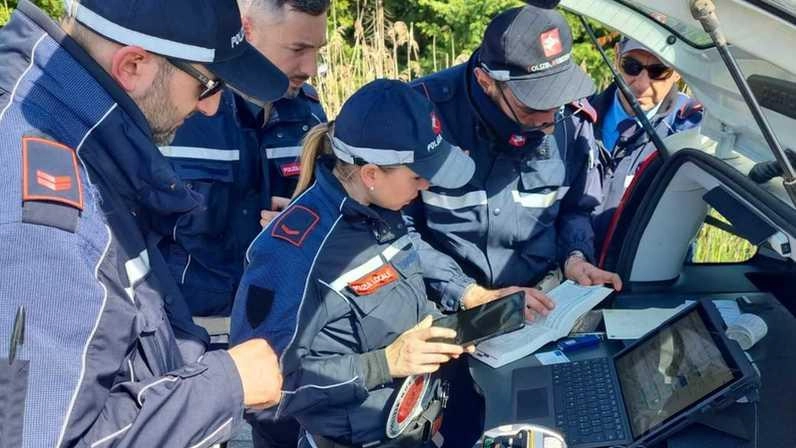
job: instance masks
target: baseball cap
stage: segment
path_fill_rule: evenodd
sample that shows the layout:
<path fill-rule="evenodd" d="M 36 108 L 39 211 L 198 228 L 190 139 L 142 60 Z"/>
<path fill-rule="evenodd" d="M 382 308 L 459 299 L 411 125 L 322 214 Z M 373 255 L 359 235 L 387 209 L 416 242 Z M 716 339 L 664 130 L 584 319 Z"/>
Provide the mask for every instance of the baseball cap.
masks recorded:
<path fill-rule="evenodd" d="M 572 36 L 571 31 L 563 16 L 554 10 L 526 6 L 508 10 L 495 17 L 487 27 L 479 53 L 480 64 L 493 79 L 505 82 L 519 100 L 530 109 L 549 110 L 591 95 L 595 89 L 593 81 L 572 59 Z"/>
<path fill-rule="evenodd" d="M 272 101 L 282 97 L 288 87 L 288 79 L 278 68 L 246 41 L 236 0 L 64 0 L 66 13 L 91 30 L 122 45 L 138 46 L 149 52 L 163 56 L 201 64 L 215 75 L 224 80 L 229 87 L 247 97 L 264 102 Z"/>
<path fill-rule="evenodd" d="M 347 163 L 358 164 L 370 163 L 381 166 L 404 165 L 434 185 L 446 188 L 458 188 L 467 183 L 475 172 L 475 163 L 459 148 L 452 145 L 442 137 L 442 125 L 434 111 L 432 103 L 405 83 L 395 80 L 380 79 L 369 83 L 353 94 L 343 105 L 335 121 L 332 142 L 332 148 L 337 158 Z"/>
<path fill-rule="evenodd" d="M 665 60 L 661 59 L 652 51 L 636 40 L 627 37 L 623 37 L 619 43 L 618 50 L 621 56 L 633 50 L 638 50 L 643 51 L 652 55 L 656 57 L 663 65 L 670 66 Z"/>

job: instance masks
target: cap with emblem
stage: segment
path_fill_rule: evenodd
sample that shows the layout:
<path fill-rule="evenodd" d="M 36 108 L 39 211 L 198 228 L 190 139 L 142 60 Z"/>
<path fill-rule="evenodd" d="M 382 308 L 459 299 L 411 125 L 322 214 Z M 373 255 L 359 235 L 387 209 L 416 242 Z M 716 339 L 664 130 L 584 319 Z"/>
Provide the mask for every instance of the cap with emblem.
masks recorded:
<path fill-rule="evenodd" d="M 288 80 L 281 71 L 246 41 L 236 0 L 137 0 L 64 0 L 66 13 L 91 30 L 122 45 L 138 46 L 152 53 L 185 61 L 201 64 L 235 90 L 247 97 L 261 101 L 272 101 L 281 97 L 288 88 Z"/>
<path fill-rule="evenodd" d="M 517 98 L 528 107 L 538 110 L 549 110 L 591 95 L 595 89 L 593 81 L 572 59 L 572 36 L 571 31 L 563 16 L 554 10 L 526 6 L 508 10 L 495 17 L 486 29 L 479 54 L 479 61 L 482 67 L 493 79 L 505 82 Z"/>
<path fill-rule="evenodd" d="M 446 188 L 457 188 L 467 183 L 473 175 L 475 168 L 474 161 L 459 148 L 450 144 L 442 136 L 442 126 L 429 101 L 406 84 L 400 81 L 383 79 L 371 82 L 357 91 L 345 102 L 335 122 L 332 140 L 332 148 L 337 158 L 348 163 L 359 164 L 370 163 L 381 166 L 405 165 L 432 184 Z"/>

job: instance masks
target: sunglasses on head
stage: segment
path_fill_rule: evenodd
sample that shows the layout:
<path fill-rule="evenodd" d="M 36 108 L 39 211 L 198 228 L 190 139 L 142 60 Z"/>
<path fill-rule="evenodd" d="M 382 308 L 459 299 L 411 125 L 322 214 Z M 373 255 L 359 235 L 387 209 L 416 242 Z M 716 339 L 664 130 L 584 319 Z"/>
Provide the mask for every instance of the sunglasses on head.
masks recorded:
<path fill-rule="evenodd" d="M 630 76 L 638 76 L 645 69 L 650 79 L 657 80 L 664 80 L 669 78 L 673 73 L 673 69 L 661 63 L 645 65 L 633 57 L 626 56 L 621 59 L 621 68 L 624 73 Z"/>
<path fill-rule="evenodd" d="M 170 58 L 166 58 L 170 64 L 197 80 L 205 89 L 199 94 L 199 101 L 209 98 L 219 92 L 224 86 L 224 81 L 220 79 L 211 79 L 195 68 L 189 63 Z"/>

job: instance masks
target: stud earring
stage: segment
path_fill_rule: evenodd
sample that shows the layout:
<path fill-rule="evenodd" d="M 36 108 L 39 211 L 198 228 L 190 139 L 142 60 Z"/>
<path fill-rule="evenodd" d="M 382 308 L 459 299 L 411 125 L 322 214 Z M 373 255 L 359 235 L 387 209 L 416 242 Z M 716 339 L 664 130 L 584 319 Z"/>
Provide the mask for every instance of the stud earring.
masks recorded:
<path fill-rule="evenodd" d="M 371 186 L 373 185 L 369 186 L 369 190 L 372 191 L 376 190 L 375 189 L 375 186 Z"/>

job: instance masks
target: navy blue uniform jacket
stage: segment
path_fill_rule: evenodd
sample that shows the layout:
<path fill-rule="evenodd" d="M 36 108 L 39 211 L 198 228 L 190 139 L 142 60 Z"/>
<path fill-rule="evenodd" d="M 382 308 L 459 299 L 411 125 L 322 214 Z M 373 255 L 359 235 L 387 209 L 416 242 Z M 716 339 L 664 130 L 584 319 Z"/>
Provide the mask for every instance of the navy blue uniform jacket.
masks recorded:
<path fill-rule="evenodd" d="M 24 426 L 21 440 L 14 441 L 14 435 L 3 432 L 4 442 L 21 447 L 170 447 L 207 446 L 225 440 L 242 418 L 243 391 L 234 363 L 226 352 L 209 352 L 200 359 L 185 363 L 174 334 L 207 338 L 187 320 L 173 330 L 163 304 L 180 294 L 155 246 L 161 237 L 155 225 L 188 211 L 198 204 L 153 144 L 150 129 L 140 110 L 108 74 L 39 9 L 24 0 L 0 34 L 0 252 L 0 346 L 9 348 L 9 335 L 17 306 L 25 305 L 27 318 L 24 342 L 17 357 L 30 363 L 26 401 L 7 404 L 2 419 L 24 408 Z"/>
<path fill-rule="evenodd" d="M 257 336 L 267 338 L 279 353 L 285 381 L 282 400 L 274 417 L 294 416 L 310 434 L 330 437 L 345 443 L 360 444 L 384 439 L 388 404 L 394 388 L 383 349 L 425 316 L 439 314 L 432 301 L 427 300 L 417 255 L 399 213 L 364 206 L 349 198 L 324 161 L 316 169 L 317 181 L 262 231 L 248 251 L 249 264 L 242 279 L 233 308 L 231 339 L 235 343 Z"/>
<path fill-rule="evenodd" d="M 271 196 L 291 197 L 298 178 L 301 142 L 308 129 L 327 120 L 314 89 L 306 83 L 295 98 L 284 98 L 273 103 L 266 121 L 264 110 L 228 90 L 223 93 L 218 113 L 211 117 L 198 115 L 191 118 L 180 128 L 173 143 L 159 149 L 169 159 L 178 174 L 192 190 L 200 194 L 202 199 L 201 205 L 180 217 L 169 232 L 170 236 L 161 243 L 161 249 L 192 313 L 200 316 L 229 314 L 236 288 L 243 271 L 245 251 L 260 229 L 260 210 L 271 210 Z"/>
<path fill-rule="evenodd" d="M 586 101 L 575 106 L 568 105 L 560 112 L 572 115 L 556 125 L 554 134 L 545 137 L 541 132 L 525 135 L 512 133 L 516 125 L 498 109 L 477 84 L 472 73 L 478 57 L 476 52 L 469 62 L 417 80 L 414 85 L 436 105 L 445 139 L 469 152 L 476 165 L 476 173 L 468 184 L 456 190 L 433 187 L 423 193 L 421 199 L 408 212 L 412 226 L 423 239 L 416 239 L 430 290 L 446 309 L 457 309 L 465 288 L 475 282 L 484 287 L 532 286 L 576 249 L 591 259 L 594 251 L 590 215 L 596 203 L 597 192 L 587 192 L 586 175 L 593 144 L 593 111 Z"/>

